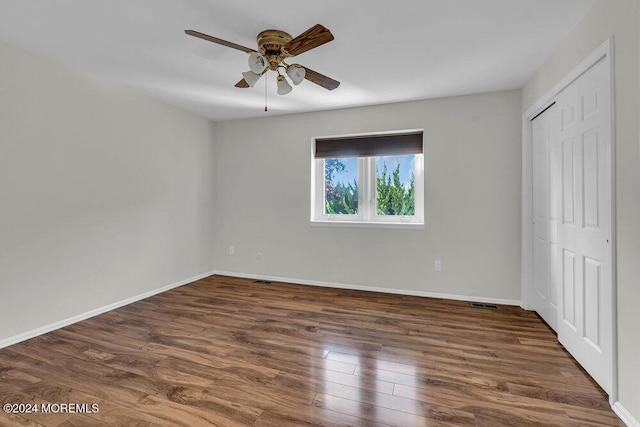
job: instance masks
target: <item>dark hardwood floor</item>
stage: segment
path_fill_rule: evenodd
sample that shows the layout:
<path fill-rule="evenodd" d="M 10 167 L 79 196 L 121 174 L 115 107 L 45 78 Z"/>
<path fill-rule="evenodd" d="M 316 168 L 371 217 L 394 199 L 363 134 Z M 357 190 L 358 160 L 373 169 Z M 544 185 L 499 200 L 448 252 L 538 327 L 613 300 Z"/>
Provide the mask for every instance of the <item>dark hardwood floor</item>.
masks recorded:
<path fill-rule="evenodd" d="M 0 425 L 91 426 L 95 425 L 150 426 L 302 426 L 306 425 L 415 426 L 625 426 L 612 411 L 603 392 L 557 342 L 554 334 L 534 313 L 502 305 L 499 310 L 476 309 L 464 302 L 277 283 L 255 283 L 251 280 L 213 276 L 0 350 L 0 400 L 2 404 L 38 404 L 50 413 L 0 413 Z M 67 403 L 90 406 L 73 406 L 74 414 L 59 406 Z M 91 412 L 91 404 L 97 404 L 98 412 Z"/>

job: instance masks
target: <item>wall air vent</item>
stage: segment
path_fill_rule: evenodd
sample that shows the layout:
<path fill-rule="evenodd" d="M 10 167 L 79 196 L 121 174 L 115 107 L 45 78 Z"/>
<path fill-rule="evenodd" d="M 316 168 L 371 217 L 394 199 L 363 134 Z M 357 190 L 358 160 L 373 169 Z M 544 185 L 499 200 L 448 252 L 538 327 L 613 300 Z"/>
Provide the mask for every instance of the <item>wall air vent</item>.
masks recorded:
<path fill-rule="evenodd" d="M 499 306 L 494 304 L 480 303 L 475 302 L 471 302 L 470 304 L 472 308 L 479 308 L 486 309 L 495 310 L 499 309 Z"/>

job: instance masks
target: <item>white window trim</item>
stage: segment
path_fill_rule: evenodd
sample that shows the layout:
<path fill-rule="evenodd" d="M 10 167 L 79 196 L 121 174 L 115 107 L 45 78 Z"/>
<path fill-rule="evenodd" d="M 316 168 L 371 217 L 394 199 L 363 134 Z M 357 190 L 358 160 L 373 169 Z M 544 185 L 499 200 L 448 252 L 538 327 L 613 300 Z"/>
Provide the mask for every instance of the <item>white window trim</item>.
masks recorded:
<path fill-rule="evenodd" d="M 325 159 L 315 159 L 315 137 L 311 145 L 311 225 L 318 226 L 334 226 L 388 228 L 401 228 L 420 229 L 424 228 L 424 154 L 415 154 L 414 163 L 415 216 L 397 216 L 377 215 L 375 208 L 375 186 L 376 180 L 375 161 L 376 157 L 358 157 L 358 181 L 359 185 L 358 204 L 358 215 L 324 214 L 324 200 L 325 188 L 324 169 Z M 380 132 L 375 134 L 392 134 L 397 132 Z"/>

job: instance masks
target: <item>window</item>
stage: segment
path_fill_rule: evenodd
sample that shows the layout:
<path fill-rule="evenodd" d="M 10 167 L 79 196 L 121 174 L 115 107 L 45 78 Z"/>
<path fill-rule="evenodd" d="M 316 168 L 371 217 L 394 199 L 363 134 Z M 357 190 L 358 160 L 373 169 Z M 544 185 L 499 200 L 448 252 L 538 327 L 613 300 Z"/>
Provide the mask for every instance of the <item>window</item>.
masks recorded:
<path fill-rule="evenodd" d="M 423 130 L 318 138 L 313 141 L 312 160 L 312 183 L 311 220 L 316 223 L 405 225 L 412 226 L 423 224 Z"/>

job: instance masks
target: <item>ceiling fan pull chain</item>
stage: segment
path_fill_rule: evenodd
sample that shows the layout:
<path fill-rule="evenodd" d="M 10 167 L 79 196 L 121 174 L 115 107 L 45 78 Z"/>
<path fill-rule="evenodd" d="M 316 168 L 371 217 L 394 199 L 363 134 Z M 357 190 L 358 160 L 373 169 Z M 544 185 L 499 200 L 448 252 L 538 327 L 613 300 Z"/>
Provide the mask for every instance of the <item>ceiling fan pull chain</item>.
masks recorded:
<path fill-rule="evenodd" d="M 267 81 L 268 79 L 266 74 L 264 79 L 265 83 L 265 107 L 264 111 L 266 112 L 268 111 L 267 104 Z"/>

